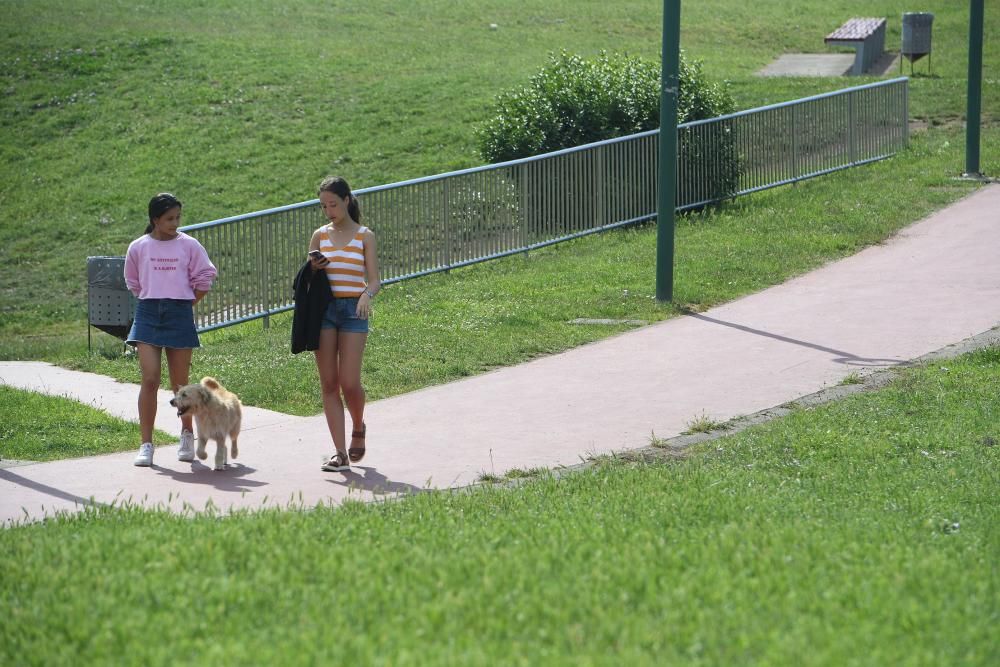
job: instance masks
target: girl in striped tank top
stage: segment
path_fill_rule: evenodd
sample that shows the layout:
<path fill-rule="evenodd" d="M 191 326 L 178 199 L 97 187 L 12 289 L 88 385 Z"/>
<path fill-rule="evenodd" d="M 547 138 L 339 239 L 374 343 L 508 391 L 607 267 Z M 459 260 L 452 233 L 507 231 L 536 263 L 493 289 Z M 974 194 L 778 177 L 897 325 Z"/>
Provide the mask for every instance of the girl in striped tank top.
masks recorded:
<path fill-rule="evenodd" d="M 312 270 L 326 272 L 332 294 L 321 328 L 319 345 L 315 357 L 320 379 L 325 417 L 336 451 L 321 467 L 326 471 L 349 470 L 350 462 L 359 463 L 365 455 L 366 425 L 364 421 L 365 393 L 361 383 L 362 358 L 367 338 L 372 299 L 380 291 L 379 272 L 374 233 L 362 225 L 360 208 L 346 181 L 338 177 L 328 177 L 321 182 L 318 193 L 322 210 L 329 222 L 316 230 L 312 236 L 309 253 Z M 346 436 L 345 403 L 351 416 L 352 430 L 349 447 Z"/>

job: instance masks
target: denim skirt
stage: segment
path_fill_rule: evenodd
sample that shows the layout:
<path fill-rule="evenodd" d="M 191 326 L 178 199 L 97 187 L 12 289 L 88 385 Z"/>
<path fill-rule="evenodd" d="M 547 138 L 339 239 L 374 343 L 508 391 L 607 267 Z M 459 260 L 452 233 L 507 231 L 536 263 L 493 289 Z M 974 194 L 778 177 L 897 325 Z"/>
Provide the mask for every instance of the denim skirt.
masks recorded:
<path fill-rule="evenodd" d="M 126 341 L 130 344 L 144 343 L 163 348 L 187 349 L 201 347 L 194 320 L 193 309 L 193 302 L 189 300 L 165 299 L 144 299 L 137 302 L 134 320 Z"/>

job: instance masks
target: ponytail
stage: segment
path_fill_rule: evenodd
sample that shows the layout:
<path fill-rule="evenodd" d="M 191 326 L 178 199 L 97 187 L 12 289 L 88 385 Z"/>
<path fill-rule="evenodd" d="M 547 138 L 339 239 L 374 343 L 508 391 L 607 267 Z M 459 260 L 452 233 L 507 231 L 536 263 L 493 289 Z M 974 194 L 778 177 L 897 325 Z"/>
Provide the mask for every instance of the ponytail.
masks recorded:
<path fill-rule="evenodd" d="M 359 203 L 356 197 L 351 193 L 348 205 L 348 212 L 350 216 L 355 222 L 360 224 L 361 220 L 361 212 Z"/>

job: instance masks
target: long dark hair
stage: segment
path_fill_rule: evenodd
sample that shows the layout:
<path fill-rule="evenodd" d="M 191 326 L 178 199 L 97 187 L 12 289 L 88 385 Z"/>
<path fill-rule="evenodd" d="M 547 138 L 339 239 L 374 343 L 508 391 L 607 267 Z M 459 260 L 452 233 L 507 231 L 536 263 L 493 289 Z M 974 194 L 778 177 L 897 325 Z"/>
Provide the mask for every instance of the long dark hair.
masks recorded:
<path fill-rule="evenodd" d="M 340 177 L 328 176 L 320 183 L 318 193 L 326 192 L 330 192 L 344 199 L 348 200 L 348 212 L 351 218 L 357 223 L 361 223 L 361 213 L 359 204 L 357 198 L 352 194 L 351 189 L 346 180 Z"/>
<path fill-rule="evenodd" d="M 180 200 L 170 193 L 159 193 L 150 200 L 148 208 L 149 222 L 144 233 L 148 234 L 153 231 L 154 227 L 152 222 L 174 207 L 181 208 L 182 204 Z"/>

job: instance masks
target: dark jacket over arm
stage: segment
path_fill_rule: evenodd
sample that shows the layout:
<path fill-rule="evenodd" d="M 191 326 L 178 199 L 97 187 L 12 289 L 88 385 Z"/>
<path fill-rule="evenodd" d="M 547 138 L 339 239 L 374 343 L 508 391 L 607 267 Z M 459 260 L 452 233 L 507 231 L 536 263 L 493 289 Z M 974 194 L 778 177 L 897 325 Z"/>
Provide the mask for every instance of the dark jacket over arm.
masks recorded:
<path fill-rule="evenodd" d="M 291 344 L 292 353 L 297 354 L 303 351 L 318 350 L 321 325 L 332 295 L 327 276 L 325 271 L 313 271 L 308 260 L 300 269 L 293 283 L 294 295 L 294 305 Z"/>

